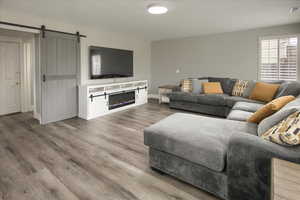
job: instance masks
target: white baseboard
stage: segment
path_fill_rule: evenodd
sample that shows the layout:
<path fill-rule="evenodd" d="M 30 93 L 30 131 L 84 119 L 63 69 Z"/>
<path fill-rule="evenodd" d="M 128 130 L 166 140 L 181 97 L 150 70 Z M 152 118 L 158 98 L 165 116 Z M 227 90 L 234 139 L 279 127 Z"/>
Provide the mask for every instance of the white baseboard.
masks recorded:
<path fill-rule="evenodd" d="M 34 112 L 34 116 L 32 116 L 40 122 L 41 121 L 41 117 L 40 113 Z"/>
<path fill-rule="evenodd" d="M 157 94 L 148 94 L 148 98 L 151 99 L 159 99 L 159 95 Z"/>

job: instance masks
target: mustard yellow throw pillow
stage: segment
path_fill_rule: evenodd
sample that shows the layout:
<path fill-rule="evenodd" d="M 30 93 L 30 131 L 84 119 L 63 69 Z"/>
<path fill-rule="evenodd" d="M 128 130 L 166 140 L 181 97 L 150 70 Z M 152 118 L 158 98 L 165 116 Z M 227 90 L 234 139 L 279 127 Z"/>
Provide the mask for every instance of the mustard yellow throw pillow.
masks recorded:
<path fill-rule="evenodd" d="M 247 120 L 248 122 L 257 123 L 261 122 L 263 119 L 271 115 L 282 108 L 284 106 L 288 103 L 296 99 L 295 98 L 294 96 L 284 96 L 276 99 L 275 99 L 262 107 L 258 110 Z"/>
<path fill-rule="evenodd" d="M 263 101 L 264 102 L 268 102 L 272 101 L 272 100 L 275 95 L 277 91 L 280 86 L 279 84 L 272 84 L 260 82 L 257 82 L 249 98 L 253 100 Z"/>
<path fill-rule="evenodd" d="M 261 136 L 264 139 L 281 145 L 288 146 L 292 146 L 299 145 L 300 143 L 300 112 L 298 111 L 289 116 L 285 119 L 276 125 L 271 128 Z"/>
<path fill-rule="evenodd" d="M 204 94 L 223 94 L 223 92 L 220 82 L 204 82 L 206 83 L 202 83 L 202 86 Z"/>

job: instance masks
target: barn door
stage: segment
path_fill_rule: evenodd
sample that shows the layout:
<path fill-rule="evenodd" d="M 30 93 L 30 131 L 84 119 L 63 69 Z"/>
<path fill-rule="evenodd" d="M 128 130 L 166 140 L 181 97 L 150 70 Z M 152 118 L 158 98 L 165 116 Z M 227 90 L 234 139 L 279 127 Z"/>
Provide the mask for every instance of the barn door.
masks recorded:
<path fill-rule="evenodd" d="M 41 93 L 41 123 L 44 124 L 71 118 L 77 116 L 78 110 L 78 93 L 77 89 L 79 69 L 78 70 L 80 46 L 76 36 L 72 36 L 58 33 L 48 32 L 46 30 L 44 38 L 41 34 L 41 86 L 42 84 Z"/>

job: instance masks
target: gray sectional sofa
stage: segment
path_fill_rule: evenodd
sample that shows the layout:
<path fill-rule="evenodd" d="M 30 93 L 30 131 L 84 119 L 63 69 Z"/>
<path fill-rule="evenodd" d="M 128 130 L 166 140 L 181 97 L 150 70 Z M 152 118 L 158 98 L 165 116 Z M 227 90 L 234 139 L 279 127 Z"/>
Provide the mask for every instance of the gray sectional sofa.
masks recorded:
<path fill-rule="evenodd" d="M 169 106 L 172 108 L 184 110 L 217 116 L 226 117 L 229 113 L 236 102 L 251 102 L 263 104 L 265 103 L 249 99 L 250 98 L 245 97 L 233 96 L 231 95 L 236 79 L 226 78 L 207 77 L 203 77 L 197 79 L 202 80 L 206 79 L 210 82 L 220 82 L 223 90 L 225 94 L 207 94 L 193 93 L 181 92 L 180 89 L 169 94 L 170 102 Z M 270 83 L 282 84 L 277 93 L 275 97 L 283 96 L 287 94 L 296 95 L 300 94 L 300 83 L 296 82 L 273 81 Z"/>
<path fill-rule="evenodd" d="M 246 98 L 233 100 L 231 101 L 230 94 L 222 95 L 185 95 L 180 97 L 178 92 L 171 97 L 171 104 L 175 107 L 179 106 L 180 108 L 219 116 L 226 116 L 227 119 L 179 113 L 174 114 L 151 126 L 145 129 L 144 134 L 144 141 L 145 145 L 149 146 L 149 163 L 152 168 L 173 176 L 211 193 L 223 199 L 230 200 L 270 200 L 271 158 L 276 157 L 295 162 L 300 163 L 300 147 L 284 147 L 274 143 L 264 140 L 259 137 L 262 132 L 279 122 L 283 116 L 287 116 L 296 110 L 300 110 L 300 97 L 286 105 L 281 110 L 257 124 L 250 123 L 246 122 L 249 116 L 263 106 L 264 102 L 255 102 Z M 300 83 L 282 83 L 277 95 L 285 96 L 289 94 L 294 95 L 300 94 Z"/>

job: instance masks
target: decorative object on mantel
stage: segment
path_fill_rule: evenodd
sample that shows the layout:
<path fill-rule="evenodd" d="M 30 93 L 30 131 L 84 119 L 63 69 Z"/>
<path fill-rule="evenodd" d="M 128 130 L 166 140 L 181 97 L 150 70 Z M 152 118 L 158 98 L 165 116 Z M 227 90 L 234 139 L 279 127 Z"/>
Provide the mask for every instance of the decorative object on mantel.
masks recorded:
<path fill-rule="evenodd" d="M 162 85 L 164 86 L 159 86 L 159 104 L 164 103 L 169 103 L 169 99 L 167 95 L 170 93 L 171 93 L 179 87 L 178 85 Z"/>

